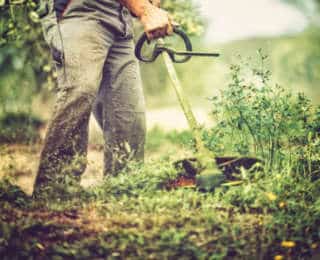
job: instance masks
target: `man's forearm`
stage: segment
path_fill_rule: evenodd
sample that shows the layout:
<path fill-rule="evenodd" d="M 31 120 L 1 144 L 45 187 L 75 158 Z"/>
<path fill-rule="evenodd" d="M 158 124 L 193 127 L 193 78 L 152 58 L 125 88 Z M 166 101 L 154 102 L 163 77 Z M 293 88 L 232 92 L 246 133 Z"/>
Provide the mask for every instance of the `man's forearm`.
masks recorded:
<path fill-rule="evenodd" d="M 152 5 L 149 1 L 150 0 L 117 0 L 126 7 L 135 15 L 140 18 L 141 17 L 145 15 L 147 15 L 146 14 Z"/>
<path fill-rule="evenodd" d="M 160 0 L 152 0 L 152 4 L 149 0 L 118 0 L 119 2 L 130 10 L 133 15 L 137 16 L 142 24 L 149 40 L 150 40 L 166 36 L 172 34 L 172 28 L 171 19 L 168 13 L 157 6 L 155 6 L 160 4 Z"/>

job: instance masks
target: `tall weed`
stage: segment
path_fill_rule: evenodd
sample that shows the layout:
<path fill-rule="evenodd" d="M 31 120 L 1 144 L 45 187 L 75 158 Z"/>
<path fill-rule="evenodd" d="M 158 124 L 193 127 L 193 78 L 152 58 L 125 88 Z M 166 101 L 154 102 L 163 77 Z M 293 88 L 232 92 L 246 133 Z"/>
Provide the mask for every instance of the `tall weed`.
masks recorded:
<path fill-rule="evenodd" d="M 319 116 L 320 110 L 312 105 L 309 99 L 302 93 L 291 93 L 281 86 L 271 84 L 271 72 L 265 67 L 268 57 L 258 50 L 260 65 L 253 68 L 247 63 L 231 65 L 231 79 L 227 88 L 221 91 L 220 95 L 210 98 L 213 106 L 212 114 L 216 122 L 215 126 L 204 134 L 208 147 L 216 153 L 231 153 L 241 155 L 249 155 L 256 156 L 265 160 L 268 170 L 280 169 L 289 163 L 292 167 L 299 167 L 303 164 L 301 171 L 310 173 L 315 170 L 319 157 Z"/>

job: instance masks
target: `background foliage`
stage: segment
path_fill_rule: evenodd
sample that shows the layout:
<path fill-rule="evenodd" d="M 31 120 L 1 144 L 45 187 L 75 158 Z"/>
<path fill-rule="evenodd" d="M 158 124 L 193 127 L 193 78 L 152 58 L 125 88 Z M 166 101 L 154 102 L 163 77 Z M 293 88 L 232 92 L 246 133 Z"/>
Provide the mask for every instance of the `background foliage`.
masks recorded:
<path fill-rule="evenodd" d="M 50 89 L 54 84 L 55 74 L 51 64 L 49 50 L 43 39 L 39 15 L 40 5 L 45 1 L 24 0 L 20 1 L 0 1 L 0 45 L 1 49 L 0 58 L 0 95 L 1 101 L 0 114 L 9 111 L 21 110 L 25 111 L 34 96 L 42 90 Z M 203 22 L 194 4 L 191 0 L 170 1 L 166 0 L 163 3 L 163 7 L 170 10 L 175 20 L 183 26 L 183 28 L 191 34 L 199 34 L 203 28 Z"/>
<path fill-rule="evenodd" d="M 38 126 L 31 123 L 34 122 L 32 112 L 38 116 L 43 117 L 42 111 L 50 110 L 50 106 L 52 97 L 51 92 L 55 87 L 56 83 L 56 74 L 52 65 L 50 51 L 44 40 L 42 33 L 40 14 L 44 9 L 44 1 L 31 0 L 11 1 L 0 1 L 0 46 L 1 50 L 0 55 L 0 124 L 2 129 L 3 140 L 9 140 L 24 136 L 26 139 L 28 135 L 22 135 L 22 133 L 32 133 L 33 130 L 37 130 Z M 203 22 L 193 1 L 189 0 L 171 1 L 166 0 L 162 3 L 164 8 L 168 9 L 171 13 L 176 21 L 190 34 L 200 34 L 203 29 Z M 20 131 L 24 127 L 18 127 L 17 133 L 10 124 L 1 124 L 1 122 L 6 122 L 9 116 L 16 120 L 23 118 L 29 114 L 32 120 L 29 120 L 31 127 L 30 131 Z M 151 67 L 145 68 L 146 92 L 152 92 L 153 85 L 147 83 L 153 81 L 152 78 L 158 77 L 158 69 L 154 70 Z M 141 26 L 136 22 L 136 27 L 137 35 L 141 34 Z M 39 105 L 34 105 L 34 101 L 39 100 L 44 109 L 37 109 Z M 26 124 L 24 119 L 18 125 L 23 126 Z M 34 135 L 30 135 L 30 139 L 35 140 Z"/>

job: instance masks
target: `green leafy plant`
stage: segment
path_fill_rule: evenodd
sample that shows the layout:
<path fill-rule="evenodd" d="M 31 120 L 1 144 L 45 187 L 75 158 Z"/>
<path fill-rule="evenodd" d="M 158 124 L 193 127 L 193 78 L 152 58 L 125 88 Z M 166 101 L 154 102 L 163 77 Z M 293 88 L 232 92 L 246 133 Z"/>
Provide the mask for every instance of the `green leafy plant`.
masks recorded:
<path fill-rule="evenodd" d="M 251 68 L 247 65 L 231 65 L 231 80 L 227 88 L 218 96 L 211 98 L 213 109 L 213 115 L 217 125 L 209 131 L 205 131 L 205 138 L 210 149 L 220 153 L 233 153 L 243 155 L 248 155 L 257 156 L 264 159 L 269 169 L 275 168 L 280 169 L 287 161 L 292 165 L 296 165 L 299 161 L 304 160 L 310 163 L 319 160 L 319 154 L 317 150 L 319 143 L 318 133 L 319 123 L 318 118 L 319 110 L 311 105 L 310 101 L 304 94 L 300 93 L 295 94 L 287 91 L 282 87 L 276 84 L 274 85 L 270 82 L 271 72 L 264 67 L 268 57 L 258 50 L 260 65 L 256 68 Z"/>
<path fill-rule="evenodd" d="M 203 33 L 204 27 L 204 22 L 202 17 L 201 17 L 199 9 L 197 7 L 196 1 L 192 0 L 182 0 L 176 1 L 166 0 L 162 0 L 161 2 L 161 6 L 165 9 L 167 10 L 173 15 L 174 21 L 180 24 L 188 34 L 195 35 L 199 35 Z"/>
<path fill-rule="evenodd" d="M 47 89 L 55 85 L 54 78 L 56 77 L 51 65 L 49 49 L 42 36 L 42 30 L 37 12 L 38 6 L 38 1 L 28 0 L 26 1 L 4 1 L 0 6 L 0 46 L 1 50 L 0 55 L 0 99 L 1 101 L 0 114 L 10 113 L 20 111 L 29 112 L 32 103 L 33 97 L 37 95 L 40 90 Z"/>
<path fill-rule="evenodd" d="M 44 124 L 42 120 L 32 115 L 25 113 L 7 113 L 0 117 L 0 144 L 9 143 L 32 143 L 40 140 L 39 134 L 39 130 Z"/>

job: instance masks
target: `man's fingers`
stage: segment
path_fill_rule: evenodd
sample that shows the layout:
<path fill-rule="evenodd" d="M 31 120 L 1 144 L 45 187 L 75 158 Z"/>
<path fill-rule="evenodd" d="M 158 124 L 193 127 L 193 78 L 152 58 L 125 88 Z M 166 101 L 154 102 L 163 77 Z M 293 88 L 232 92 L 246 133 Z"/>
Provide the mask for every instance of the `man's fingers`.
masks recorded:
<path fill-rule="evenodd" d="M 172 35 L 173 33 L 173 27 L 171 23 L 170 24 L 166 26 L 166 35 Z"/>
<path fill-rule="evenodd" d="M 168 35 L 168 31 L 167 27 L 169 26 L 164 26 L 166 27 L 155 29 L 157 30 L 154 30 L 147 32 L 147 36 L 149 40 L 160 38 Z"/>
<path fill-rule="evenodd" d="M 160 30 L 154 30 L 150 32 L 149 33 L 149 37 L 147 33 L 147 35 L 150 41 L 151 40 L 156 39 L 161 37 L 161 35 L 159 31 Z"/>
<path fill-rule="evenodd" d="M 173 30 L 174 24 L 173 19 L 171 15 L 168 15 L 168 18 L 169 22 L 166 27 L 166 35 L 170 35 L 173 34 Z"/>
<path fill-rule="evenodd" d="M 165 27 L 160 29 L 158 32 L 157 36 L 160 38 L 161 37 L 163 37 L 167 35 L 167 26 L 165 26 Z"/>
<path fill-rule="evenodd" d="M 154 39 L 158 38 L 160 33 L 159 30 L 159 29 L 152 31 L 151 36 L 152 34 L 153 39 Z"/>
<path fill-rule="evenodd" d="M 173 33 L 172 19 L 168 13 L 166 11 L 151 5 L 152 9 L 151 7 L 149 11 L 144 16 L 140 17 L 142 24 L 143 22 L 144 29 L 146 33 L 149 40 L 164 37 Z"/>

